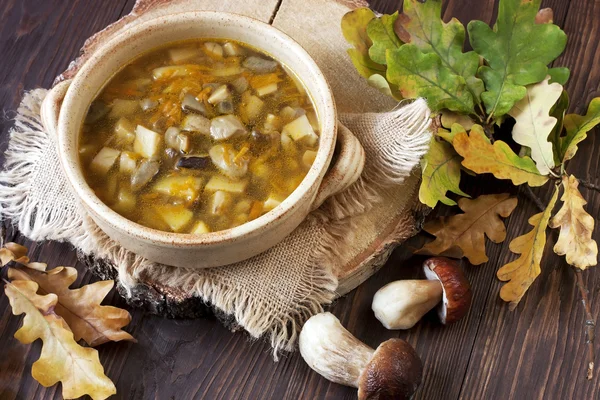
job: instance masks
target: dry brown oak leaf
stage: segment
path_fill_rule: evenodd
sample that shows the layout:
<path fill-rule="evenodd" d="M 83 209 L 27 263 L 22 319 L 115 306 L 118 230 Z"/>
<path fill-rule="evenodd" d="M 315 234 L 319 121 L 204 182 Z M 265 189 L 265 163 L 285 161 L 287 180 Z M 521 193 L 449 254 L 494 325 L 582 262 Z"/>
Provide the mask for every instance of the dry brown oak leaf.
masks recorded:
<path fill-rule="evenodd" d="M 458 201 L 458 206 L 465 213 L 447 217 L 441 217 L 425 224 L 424 231 L 436 236 L 435 240 L 427 244 L 417 251 L 417 254 L 435 255 L 443 255 L 451 257 L 467 257 L 471 264 L 477 265 L 487 262 L 488 258 L 485 252 L 485 236 L 495 243 L 500 243 L 506 239 L 506 229 L 501 217 L 507 218 L 517 206 L 517 199 L 505 193 L 501 194 L 483 195 L 471 200 L 463 198 Z"/>
<path fill-rule="evenodd" d="M 77 279 L 77 270 L 71 267 L 58 267 L 45 272 L 21 267 L 9 269 L 8 275 L 11 281 L 35 281 L 39 286 L 38 293 L 43 295 L 50 293 L 56 294 L 58 298 L 55 310 L 67 323 L 73 332 L 76 341 L 83 339 L 89 346 L 96 346 L 110 341 L 135 340 L 132 335 L 120 329 L 131 322 L 131 315 L 125 310 L 110 306 L 101 306 L 100 304 L 115 284 L 112 280 L 92 283 L 77 289 L 69 289 L 70 285 Z"/>
<path fill-rule="evenodd" d="M 62 394 L 65 399 L 73 399 L 88 394 L 95 400 L 102 400 L 116 393 L 116 388 L 110 379 L 104 374 L 104 370 L 99 360 L 98 352 L 94 349 L 80 346 L 73 338 L 73 334 L 63 319 L 54 312 L 57 304 L 57 295 L 51 294 L 42 296 L 37 294 L 38 286 L 34 281 L 16 281 L 5 285 L 5 292 L 9 300 L 14 315 L 25 314 L 22 327 L 15 333 L 15 338 L 25 344 L 29 344 L 40 338 L 43 342 L 40 357 L 32 366 L 32 376 L 45 387 L 52 386 L 60 381 L 62 385 Z"/>
<path fill-rule="evenodd" d="M 557 213 L 550 221 L 550 228 L 560 228 L 559 238 L 554 247 L 555 253 L 566 256 L 567 263 L 580 269 L 584 270 L 597 264 L 598 248 L 597 244 L 592 238 L 592 234 L 594 230 L 594 218 L 585 211 L 584 207 L 587 203 L 581 194 L 578 189 L 579 182 L 572 174 L 570 177 L 564 176 L 562 181 L 564 192 L 561 198 L 563 205 Z"/>

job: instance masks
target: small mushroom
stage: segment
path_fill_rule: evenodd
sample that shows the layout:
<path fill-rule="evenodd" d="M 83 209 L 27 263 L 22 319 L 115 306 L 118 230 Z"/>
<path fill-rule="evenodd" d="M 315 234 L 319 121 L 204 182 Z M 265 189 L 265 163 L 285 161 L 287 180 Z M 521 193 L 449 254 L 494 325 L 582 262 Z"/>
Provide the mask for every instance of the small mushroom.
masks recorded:
<path fill-rule="evenodd" d="M 136 170 L 131 177 L 131 187 L 133 191 L 137 191 L 145 186 L 158 174 L 160 167 L 159 161 L 147 160 L 143 160 L 140 164 Z"/>
<path fill-rule="evenodd" d="M 209 168 L 212 164 L 210 156 L 184 156 L 180 157 L 176 164 L 177 169 L 183 168 L 188 169 L 196 169 L 203 170 Z"/>
<path fill-rule="evenodd" d="M 210 124 L 210 134 L 213 139 L 219 141 L 228 139 L 235 136 L 239 136 L 247 134 L 246 128 L 242 122 L 234 115 L 226 115 L 213 118 Z"/>
<path fill-rule="evenodd" d="M 277 68 L 279 64 L 275 61 L 255 56 L 251 56 L 243 61 L 242 65 L 256 73 L 265 73 L 274 72 Z"/>
<path fill-rule="evenodd" d="M 468 312 L 472 298 L 470 283 L 465 276 L 457 261 L 442 257 L 433 257 L 424 262 L 423 267 L 427 280 L 404 280 L 392 282 L 378 290 L 373 299 L 372 308 L 377 319 L 388 329 L 410 329 L 428 312 L 437 305 L 440 321 L 445 325 L 459 320 Z"/>
<path fill-rule="evenodd" d="M 410 399 L 422 381 L 422 362 L 413 347 L 402 339 L 391 339 L 383 343 L 375 350 L 361 342 L 342 326 L 340 322 L 333 314 L 327 312 L 318 314 L 310 318 L 304 325 L 299 337 L 299 346 L 302 357 L 312 369 L 330 381 L 341 384 L 358 388 L 358 400 L 375 399 Z"/>
<path fill-rule="evenodd" d="M 222 145 L 214 145 L 209 151 L 209 155 L 212 162 L 221 172 L 230 178 L 234 179 L 238 179 L 242 177 L 247 173 L 249 160 L 248 158 L 243 156 L 239 157 L 237 152 L 229 145 Z"/>

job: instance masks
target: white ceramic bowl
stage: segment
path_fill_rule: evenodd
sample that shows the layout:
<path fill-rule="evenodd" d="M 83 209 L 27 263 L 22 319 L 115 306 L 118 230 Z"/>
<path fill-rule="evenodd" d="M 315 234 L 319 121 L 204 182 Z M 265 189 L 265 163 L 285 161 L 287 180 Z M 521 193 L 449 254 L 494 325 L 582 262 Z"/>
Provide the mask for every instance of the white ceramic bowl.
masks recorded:
<path fill-rule="evenodd" d="M 288 36 L 269 25 L 250 18 L 233 14 L 212 12 L 191 12 L 165 16 L 137 25 L 109 41 L 88 60 L 70 83 L 60 110 L 56 131 L 62 166 L 75 193 L 94 220 L 105 233 L 124 247 L 153 261 L 181 267 L 202 268 L 230 264 L 253 256 L 275 245 L 292 232 L 305 218 L 310 211 L 322 203 L 328 196 L 347 187 L 361 174 L 365 154 L 355 138 L 346 130 L 342 131 L 341 149 L 334 167 L 328 172 L 336 144 L 337 122 L 334 100 L 330 89 L 322 73 L 306 51 Z M 304 84 L 315 105 L 321 126 L 320 146 L 314 163 L 299 187 L 279 206 L 259 218 L 232 229 L 200 235 L 169 233 L 148 228 L 133 222 L 113 211 L 96 196 L 84 179 L 78 156 L 78 143 L 81 126 L 91 102 L 113 75 L 138 56 L 168 43 L 197 38 L 233 39 L 248 44 L 267 53 L 291 69 Z"/>

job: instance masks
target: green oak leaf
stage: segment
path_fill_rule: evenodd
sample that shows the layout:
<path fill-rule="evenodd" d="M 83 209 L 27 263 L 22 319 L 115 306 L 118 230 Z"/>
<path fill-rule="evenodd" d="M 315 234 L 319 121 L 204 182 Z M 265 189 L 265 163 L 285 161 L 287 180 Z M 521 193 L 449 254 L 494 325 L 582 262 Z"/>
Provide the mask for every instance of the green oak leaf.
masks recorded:
<path fill-rule="evenodd" d="M 387 77 L 388 81 L 398 86 L 400 92 L 404 98 L 411 98 L 422 97 L 426 98 L 430 108 L 435 112 L 445 108 L 454 111 L 469 114 L 474 114 L 474 105 L 473 98 L 467 88 L 463 77 L 453 74 L 451 70 L 443 66 L 440 57 L 434 53 L 423 53 L 413 44 L 405 44 L 398 49 L 387 51 Z"/>
<path fill-rule="evenodd" d="M 465 80 L 468 88 L 476 103 L 480 102 L 479 98 L 484 89 L 483 81 L 475 76 L 479 65 L 479 56 L 472 51 L 463 54 L 463 48 L 465 37 L 465 29 L 461 22 L 453 17 L 447 24 L 441 20 L 442 10 L 442 0 L 428 0 L 424 2 L 417 0 L 404 0 L 403 12 L 398 19 L 396 25 L 396 32 L 404 42 L 413 44 L 424 53 L 435 53 L 440 57 L 442 64 L 456 75 L 462 76 Z"/>
<path fill-rule="evenodd" d="M 566 135 L 562 141 L 561 151 L 562 161 L 564 162 L 571 159 L 575 154 L 578 148 L 577 145 L 587 137 L 587 133 L 597 125 L 600 124 L 600 97 L 598 97 L 593 99 L 590 103 L 586 114 L 582 116 L 575 114 L 569 114 L 564 117 L 564 126 L 566 131 Z"/>
<path fill-rule="evenodd" d="M 345 14 L 342 19 L 341 24 L 342 31 L 344 38 L 360 52 L 367 55 L 368 50 L 372 43 L 368 36 L 366 29 L 370 21 L 376 17 L 373 11 L 366 7 L 356 9 Z"/>
<path fill-rule="evenodd" d="M 373 74 L 367 79 L 367 83 L 371 86 L 375 88 L 384 94 L 392 97 L 397 100 L 403 100 L 401 95 L 396 88 L 391 86 L 384 76 L 377 74 Z"/>
<path fill-rule="evenodd" d="M 359 74 L 364 77 L 368 78 L 375 74 L 386 74 L 386 67 L 379 64 L 375 63 L 370 59 L 368 55 L 362 53 L 356 49 L 352 48 L 347 50 L 348 55 L 349 55 L 354 66 Z"/>
<path fill-rule="evenodd" d="M 550 75 L 551 79 L 550 78 L 550 83 L 558 83 L 564 86 L 568 80 L 570 76 L 570 71 L 568 68 L 564 67 L 557 67 L 555 68 L 549 68 L 548 71 L 548 75 Z"/>
<path fill-rule="evenodd" d="M 555 165 L 560 165 L 562 161 L 561 152 L 561 140 L 562 142 L 561 134 L 563 130 L 564 118 L 569 106 L 569 97 L 567 91 L 563 90 L 561 95 L 550 111 L 550 116 L 556 118 L 557 121 L 548 138 L 548 141 L 552 143 L 553 150 L 553 154 Z"/>
<path fill-rule="evenodd" d="M 535 19 L 542 0 L 499 0 L 498 17 L 493 29 L 481 21 L 471 21 L 468 25 L 469 38 L 473 48 L 488 64 L 479 68 L 479 73 L 486 86 L 486 91 L 481 95 L 488 115 L 498 118 L 507 113 L 515 103 L 524 97 L 526 93 L 524 86 L 542 81 L 548 74 L 548 65 L 562 53 L 566 44 L 566 34 L 557 26 L 551 23 L 536 24 Z M 551 72 L 556 76 L 560 74 L 555 70 Z"/>
<path fill-rule="evenodd" d="M 447 142 L 439 141 L 434 136 L 431 141 L 429 151 L 421 161 L 422 173 L 422 180 L 419 192 L 419 198 L 421 202 L 434 209 L 438 201 L 449 206 L 454 205 L 457 203 L 446 196 L 447 190 L 462 196 L 471 197 L 459 188 L 461 165 L 461 158 Z"/>
<path fill-rule="evenodd" d="M 342 19 L 341 26 L 344 38 L 355 47 L 347 50 L 353 64 L 361 76 L 368 78 L 374 74 L 385 74 L 386 67 L 371 60 L 368 53 L 371 46 L 372 42 L 367 33 L 367 27 L 370 21 L 375 19 L 375 14 L 369 8 L 359 8 L 345 14 Z"/>
<path fill-rule="evenodd" d="M 462 132 L 466 133 L 467 131 L 461 124 L 457 123 L 453 123 L 451 126 L 450 130 L 445 129 L 443 128 L 439 128 L 437 133 L 436 134 L 447 142 L 451 144 L 453 143 L 454 137 L 458 134 Z"/>
<path fill-rule="evenodd" d="M 367 30 L 368 37 L 369 37 L 373 44 L 369 49 L 368 54 L 373 61 L 380 64 L 386 64 L 386 53 L 387 49 L 397 49 L 403 44 L 397 36 L 394 30 L 394 25 L 398 16 L 397 12 L 391 15 L 383 15 L 379 18 L 374 18 L 368 23 Z"/>

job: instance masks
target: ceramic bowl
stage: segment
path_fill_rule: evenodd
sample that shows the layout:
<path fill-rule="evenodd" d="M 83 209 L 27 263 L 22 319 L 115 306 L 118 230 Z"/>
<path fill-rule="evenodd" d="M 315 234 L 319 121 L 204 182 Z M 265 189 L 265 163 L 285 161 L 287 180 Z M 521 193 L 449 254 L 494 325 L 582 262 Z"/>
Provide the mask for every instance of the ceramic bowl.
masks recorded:
<path fill-rule="evenodd" d="M 345 129 L 338 129 L 334 99 L 325 77 L 306 51 L 292 39 L 272 26 L 250 18 L 234 14 L 213 12 L 190 12 L 165 16 L 139 24 L 113 38 L 93 54 L 70 83 L 59 111 L 56 129 L 61 163 L 75 194 L 93 219 L 106 234 L 122 246 L 153 261 L 178 267 L 203 268 L 224 265 L 240 261 L 260 253 L 280 242 L 304 220 L 309 212 L 317 207 L 329 196 L 348 187 L 361 173 L 365 155 L 357 140 Z M 260 217 L 235 228 L 201 235 L 170 233 L 148 228 L 130 221 L 113 211 L 96 196 L 84 179 L 78 155 L 78 143 L 81 126 L 90 104 L 113 75 L 138 56 L 169 43 L 198 38 L 230 39 L 245 43 L 270 55 L 291 69 L 304 84 L 315 105 L 321 127 L 320 145 L 315 162 L 298 188 L 276 208 Z M 337 136 L 338 151 L 334 165 L 330 166 L 336 145 Z"/>

